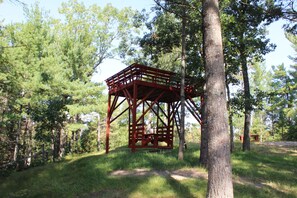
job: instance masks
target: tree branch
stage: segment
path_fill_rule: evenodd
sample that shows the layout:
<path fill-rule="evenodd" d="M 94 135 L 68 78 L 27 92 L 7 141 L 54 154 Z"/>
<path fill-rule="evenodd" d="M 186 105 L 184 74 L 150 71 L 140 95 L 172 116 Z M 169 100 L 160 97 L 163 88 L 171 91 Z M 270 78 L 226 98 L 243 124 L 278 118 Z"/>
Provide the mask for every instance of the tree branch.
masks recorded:
<path fill-rule="evenodd" d="M 18 3 L 22 5 L 23 7 L 26 6 L 27 6 L 27 4 L 19 0 L 8 0 L 13 3 Z"/>

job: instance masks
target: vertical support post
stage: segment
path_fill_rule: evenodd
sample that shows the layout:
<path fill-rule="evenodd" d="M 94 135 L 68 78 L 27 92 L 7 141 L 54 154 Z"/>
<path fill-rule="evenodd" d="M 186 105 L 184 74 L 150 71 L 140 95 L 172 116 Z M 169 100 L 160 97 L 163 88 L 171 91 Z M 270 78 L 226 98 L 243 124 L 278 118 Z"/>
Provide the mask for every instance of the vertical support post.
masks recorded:
<path fill-rule="evenodd" d="M 129 106 L 128 113 L 128 147 L 129 145 L 129 148 L 132 143 L 132 138 L 131 123 L 131 110 Z"/>
<path fill-rule="evenodd" d="M 45 163 L 45 147 L 43 143 L 42 146 L 42 162 Z"/>
<path fill-rule="evenodd" d="M 159 143 L 160 132 L 159 127 L 159 120 L 160 116 L 159 118 L 160 114 L 159 116 L 159 110 L 160 106 L 158 105 L 160 105 L 158 101 L 156 104 L 157 104 L 157 114 L 156 129 L 156 135 L 157 133 L 156 138 L 157 136 L 156 143 L 156 147 L 158 147 Z"/>
<path fill-rule="evenodd" d="M 167 126 L 169 127 L 171 122 L 170 117 L 170 103 L 166 103 L 167 113 L 166 118 L 167 116 Z"/>
<path fill-rule="evenodd" d="M 172 146 L 172 142 L 171 140 L 173 139 L 171 139 L 173 128 L 171 128 L 171 125 L 172 121 L 171 123 L 170 112 L 170 105 L 171 107 L 170 103 L 166 103 L 167 105 L 167 116 L 166 114 L 167 118 L 167 132 L 166 136 L 167 146 L 170 147 Z"/>
<path fill-rule="evenodd" d="M 204 119 L 205 115 L 205 103 L 204 94 L 200 97 L 201 107 L 201 127 L 200 125 L 201 129 L 201 135 L 203 131 L 202 129 L 204 126 L 204 121 L 205 117 Z"/>
<path fill-rule="evenodd" d="M 143 99 L 142 104 L 142 123 L 144 124 L 145 120 L 144 116 L 145 118 L 144 112 L 145 114 L 145 103 Z"/>
<path fill-rule="evenodd" d="M 141 143 L 142 147 L 145 146 L 146 137 L 145 139 L 146 130 L 145 119 L 144 120 L 145 114 L 144 116 L 145 108 L 145 103 L 143 99 L 142 102 L 142 112 L 141 114 L 142 118 L 141 120 L 142 124 L 141 129 L 142 127 L 142 141 Z"/>
<path fill-rule="evenodd" d="M 135 152 L 136 150 L 136 135 L 137 137 L 136 130 L 136 123 L 137 125 L 136 121 L 137 121 L 136 115 L 137 111 L 136 113 L 137 105 L 137 85 L 135 82 L 133 85 L 133 93 L 132 110 L 132 152 Z"/>
<path fill-rule="evenodd" d="M 156 114 L 157 118 L 156 125 L 156 130 L 158 134 L 159 124 L 159 110 L 160 106 L 158 105 L 160 105 L 158 101 L 156 104 L 157 104 L 157 116 Z"/>
<path fill-rule="evenodd" d="M 111 107 L 111 96 L 109 93 L 108 98 L 108 110 L 107 114 L 106 129 L 106 154 L 108 154 L 109 150 L 109 144 L 110 128 L 111 112 L 112 112 Z"/>

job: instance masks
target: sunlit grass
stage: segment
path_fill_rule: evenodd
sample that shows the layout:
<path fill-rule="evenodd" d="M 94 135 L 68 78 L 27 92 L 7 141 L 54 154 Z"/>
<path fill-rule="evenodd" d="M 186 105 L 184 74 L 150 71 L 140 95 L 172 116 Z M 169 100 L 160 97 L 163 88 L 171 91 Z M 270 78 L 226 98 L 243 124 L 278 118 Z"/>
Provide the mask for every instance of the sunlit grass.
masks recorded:
<path fill-rule="evenodd" d="M 111 176 L 112 171 L 123 170 L 131 171 L 135 169 L 155 170 L 160 171 L 186 170 L 190 169 L 205 173 L 204 169 L 200 167 L 198 162 L 199 156 L 198 144 L 190 144 L 188 149 L 185 153 L 185 160 L 181 162 L 177 160 L 177 149 L 157 152 L 150 152 L 150 150 L 140 150 L 135 153 L 131 153 L 129 149 L 122 147 L 112 151 L 107 156 L 103 153 L 93 153 L 82 155 L 75 155 L 66 157 L 63 161 L 46 165 L 41 167 L 37 167 L 21 172 L 16 172 L 6 178 L 0 178 L 0 193 L 1 197 L 205 197 L 207 185 L 207 181 L 202 178 L 192 178 L 181 180 L 177 180 L 167 175 L 125 176 Z M 234 179 L 234 189 L 235 197 L 265 197 L 269 198 L 278 197 L 296 197 L 297 193 L 297 158 L 291 150 L 278 152 L 274 147 L 265 147 L 258 145 L 253 145 L 253 151 L 249 152 L 243 152 L 238 149 L 232 156 L 232 160 Z M 240 178 L 243 182 L 236 182 Z"/>

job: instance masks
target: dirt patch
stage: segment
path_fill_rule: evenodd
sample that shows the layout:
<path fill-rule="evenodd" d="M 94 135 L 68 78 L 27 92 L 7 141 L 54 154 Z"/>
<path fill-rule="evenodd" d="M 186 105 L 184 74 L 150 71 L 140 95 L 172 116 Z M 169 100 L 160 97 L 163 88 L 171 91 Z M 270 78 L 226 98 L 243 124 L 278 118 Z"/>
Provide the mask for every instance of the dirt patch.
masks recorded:
<path fill-rule="evenodd" d="M 171 171 L 165 170 L 153 170 L 145 169 L 123 170 L 118 170 L 114 171 L 109 175 L 111 176 L 122 177 L 127 177 L 148 176 L 156 175 L 158 176 L 169 177 L 174 179 L 178 181 L 188 179 L 197 178 L 201 178 L 207 180 L 208 178 L 208 173 L 197 169 L 191 168 L 187 169 L 180 169 Z M 281 141 L 277 142 L 266 142 L 260 143 L 261 145 L 268 146 L 276 147 L 277 149 L 282 151 L 284 153 L 290 152 L 293 155 L 297 154 L 297 142 L 285 141 Z M 257 188 L 261 188 L 265 186 L 270 186 L 262 181 L 251 181 L 246 178 L 241 177 L 237 176 L 233 176 L 233 182 L 239 184 L 245 185 L 249 185 L 253 186 Z"/>
<path fill-rule="evenodd" d="M 272 150 L 270 150 L 270 152 L 280 154 L 285 154 L 291 156 L 297 156 L 297 142 L 295 141 L 280 141 L 278 142 L 264 142 L 260 144 L 264 146 L 266 146 L 272 148 Z"/>
<path fill-rule="evenodd" d="M 148 170 L 150 169 L 135 169 L 133 170 L 117 170 L 111 173 L 111 176 L 144 176 L 155 175 L 164 176 L 169 175 L 168 171 Z"/>
<path fill-rule="evenodd" d="M 237 176 L 233 176 L 233 182 L 238 184 L 245 185 L 249 185 L 253 186 L 257 188 L 261 188 L 265 186 L 265 185 L 267 185 L 262 182 L 258 182 L 256 183 L 251 181 L 246 178 Z"/>
<path fill-rule="evenodd" d="M 191 178 L 202 178 L 207 180 L 208 179 L 208 175 L 207 172 L 200 172 L 194 169 L 178 169 L 180 170 L 175 170 L 171 172 L 170 176 L 173 178 L 177 180 L 181 180 Z"/>
<path fill-rule="evenodd" d="M 200 178 L 207 179 L 207 173 L 205 172 L 200 172 L 194 169 L 181 169 L 172 171 L 162 170 L 158 170 L 140 169 L 136 169 L 132 170 L 118 170 L 114 171 L 109 175 L 114 176 L 139 176 L 148 176 L 152 175 L 165 176 L 170 177 L 176 180 L 181 180 L 193 178 Z"/>
<path fill-rule="evenodd" d="M 286 147 L 297 147 L 297 142 L 295 141 L 280 141 L 276 142 L 264 142 L 260 144 L 271 146 Z"/>
<path fill-rule="evenodd" d="M 77 196 L 77 198 L 89 198 L 106 197 L 121 198 L 125 198 L 128 196 L 125 196 L 125 191 L 120 191 L 115 189 L 112 189 L 108 190 L 104 190 L 96 192 L 87 193 L 83 195 Z"/>
<path fill-rule="evenodd" d="M 130 177 L 145 176 L 158 175 L 156 176 L 170 177 L 178 181 L 184 180 L 187 179 L 203 179 L 207 180 L 208 178 L 208 173 L 206 172 L 202 172 L 196 169 L 192 168 L 188 169 L 180 169 L 171 171 L 163 170 L 155 170 L 143 169 L 125 170 L 121 170 L 113 171 L 110 175 L 110 176 L 123 177 Z M 233 182 L 238 184 L 255 186 L 257 188 L 261 188 L 268 185 L 264 184 L 266 183 L 258 182 L 256 183 L 248 180 L 248 179 L 241 177 L 237 176 L 233 176 Z"/>

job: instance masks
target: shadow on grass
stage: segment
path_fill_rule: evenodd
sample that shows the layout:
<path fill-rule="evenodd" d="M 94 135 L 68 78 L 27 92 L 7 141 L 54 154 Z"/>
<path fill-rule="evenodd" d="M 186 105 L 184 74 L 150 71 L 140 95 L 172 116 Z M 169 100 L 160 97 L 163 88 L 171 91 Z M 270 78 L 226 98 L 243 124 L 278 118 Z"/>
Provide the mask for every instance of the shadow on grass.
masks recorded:
<path fill-rule="evenodd" d="M 234 187 L 234 197 L 247 198 L 255 197 L 264 198 L 281 198 L 279 197 L 286 198 L 296 198 L 296 194 L 288 192 L 283 192 L 277 189 L 273 188 L 269 186 L 257 187 L 249 185 L 237 184 L 235 184 Z"/>
<path fill-rule="evenodd" d="M 155 175 L 128 177 L 121 177 L 111 176 L 110 173 L 116 170 L 133 170 L 137 168 L 144 168 L 152 170 L 173 170 L 185 168 L 198 167 L 199 151 L 197 145 L 189 145 L 189 149 L 185 153 L 185 161 L 177 161 L 177 149 L 155 152 L 151 152 L 148 150 L 139 150 L 135 153 L 131 153 L 130 149 L 123 147 L 118 148 L 112 151 L 108 155 L 102 154 L 92 154 L 70 158 L 58 163 L 49 164 L 43 167 L 39 167 L 15 174 L 8 178 L 0 184 L 1 197 L 110 197 L 205 197 L 207 181 L 202 179 L 189 179 L 181 181 L 177 181 L 169 176 Z M 233 172 L 239 176 L 255 182 L 263 181 L 268 182 L 273 181 L 293 186 L 293 190 L 286 191 L 283 186 L 279 189 L 264 185 L 259 188 L 253 185 L 235 184 L 234 189 L 235 197 L 296 197 L 294 193 L 296 188 L 297 182 L 294 176 L 296 172 L 296 158 L 289 158 L 285 156 L 271 156 L 267 153 L 255 152 L 249 152 L 245 153 L 238 151 L 233 154 Z"/>
<path fill-rule="evenodd" d="M 195 180 L 189 183 L 175 180 L 169 176 L 155 175 L 131 177 L 118 177 L 110 176 L 110 173 L 116 170 L 132 170 L 138 168 L 144 168 L 152 170 L 174 170 L 186 167 L 193 167 L 198 165 L 197 146 L 185 151 L 185 161 L 177 161 L 177 149 L 155 152 L 151 152 L 148 150 L 143 150 L 133 153 L 128 149 L 124 147 L 118 148 L 112 151 L 108 155 L 102 154 L 91 154 L 83 157 L 79 156 L 66 159 L 61 162 L 49 164 L 42 167 L 33 168 L 29 170 L 12 175 L 0 186 L 2 197 L 157 197 L 197 197 L 197 190 L 192 190 L 196 188 L 206 189 L 206 181 L 202 180 L 198 182 Z M 205 190 L 198 193 L 205 193 Z M 192 185 L 195 182 L 196 186 Z"/>
<path fill-rule="evenodd" d="M 296 158 L 289 157 L 289 158 L 285 155 L 279 155 L 275 156 L 268 153 L 263 153 L 252 151 L 248 152 L 238 152 L 233 155 L 233 174 L 249 178 L 252 180 L 256 179 L 257 180 L 280 182 L 283 184 L 291 185 L 292 184 L 297 184 L 297 179 L 295 176 L 297 173 L 297 168 L 296 166 L 297 162 Z"/>
<path fill-rule="evenodd" d="M 253 145 L 252 151 L 247 152 L 237 151 L 232 154 L 232 158 L 233 174 L 253 182 L 257 185 L 253 186 L 235 185 L 235 196 L 237 192 L 241 198 L 244 194 L 244 197 L 296 197 L 297 189 L 297 180 L 296 176 L 297 172 L 297 158 L 285 153 L 275 153 L 276 147 L 270 147 L 254 144 Z"/>
<path fill-rule="evenodd" d="M 119 148 L 106 155 L 97 155 L 85 157 L 80 159 L 68 162 L 59 172 L 62 174 L 60 178 L 63 180 L 57 183 L 63 183 L 64 188 L 71 188 L 66 191 L 73 193 L 64 195 L 67 196 L 98 197 L 144 197 L 168 196 L 179 197 L 197 197 L 192 194 L 188 187 L 168 176 L 155 176 L 123 177 L 118 177 L 110 176 L 110 173 L 115 170 L 132 170 L 138 168 L 144 168 L 154 170 L 173 170 L 185 167 L 192 166 L 194 162 L 184 161 L 182 162 L 177 160 L 177 155 L 176 150 L 169 151 L 151 152 L 142 150 L 138 152 L 132 153 L 127 148 Z M 61 191 L 56 194 L 47 194 L 53 196 L 57 195 L 61 196 Z"/>

